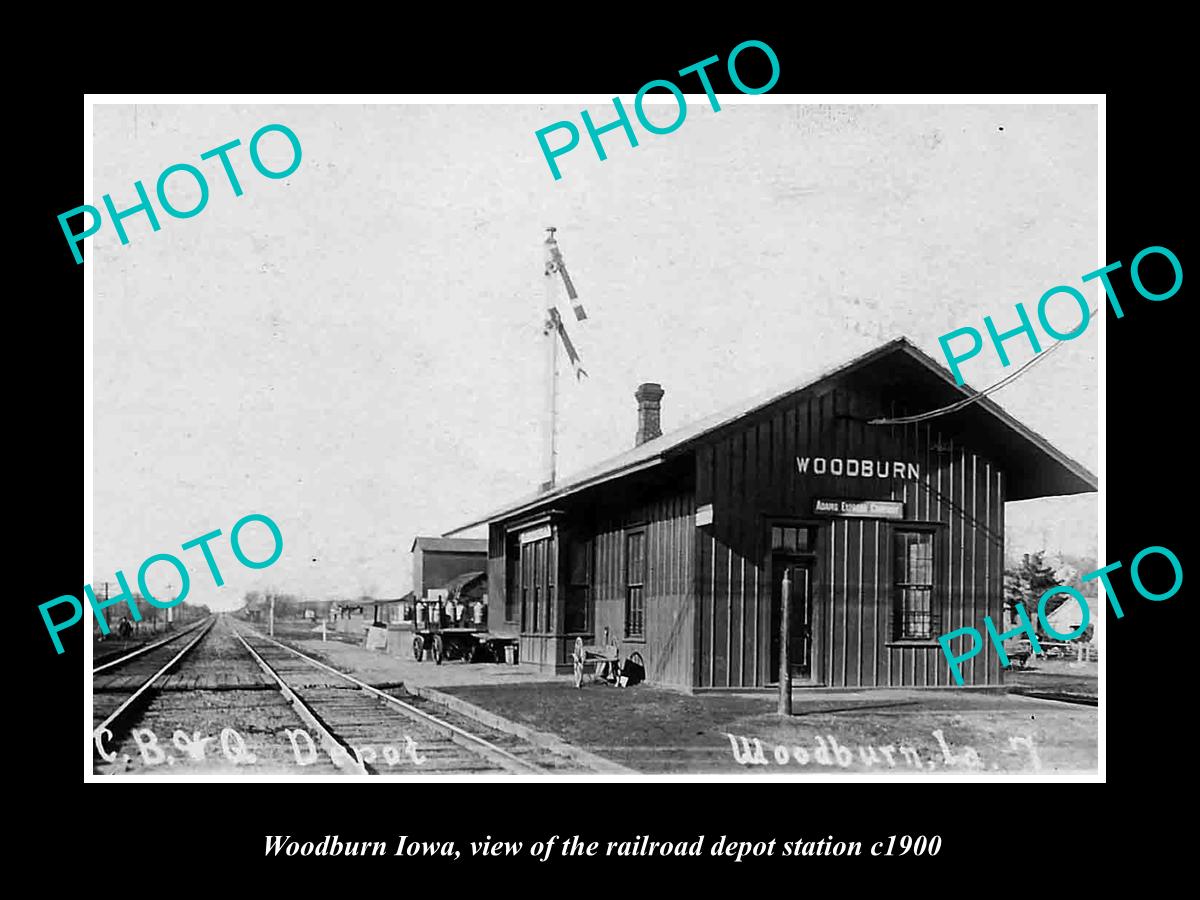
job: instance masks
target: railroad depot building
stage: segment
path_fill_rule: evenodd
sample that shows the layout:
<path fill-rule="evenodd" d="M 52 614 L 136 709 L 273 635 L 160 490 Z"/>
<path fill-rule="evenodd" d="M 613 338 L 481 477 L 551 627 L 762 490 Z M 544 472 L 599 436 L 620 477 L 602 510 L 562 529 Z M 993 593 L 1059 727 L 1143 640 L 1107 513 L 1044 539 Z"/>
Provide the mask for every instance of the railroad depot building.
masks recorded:
<path fill-rule="evenodd" d="M 953 683 L 936 637 L 964 625 L 980 626 L 985 614 L 1002 621 L 1005 502 L 1097 490 L 1096 477 L 987 399 L 919 423 L 872 425 L 870 419 L 903 417 L 941 408 L 975 393 L 956 386 L 947 370 L 902 338 L 822 374 L 663 436 L 658 426 L 663 389 L 649 384 L 639 387 L 636 444 L 631 450 L 461 529 L 488 522 L 489 630 L 519 637 L 519 659 L 548 671 L 569 672 L 573 642 L 601 643 L 606 627 L 624 656 L 640 651 L 649 682 L 690 690 L 764 688 L 778 683 L 781 586 L 785 569 L 792 573 L 789 651 L 794 684 L 820 686 L 945 686 Z M 981 652 L 963 665 L 967 685 L 998 685 L 1002 674 L 996 653 Z"/>

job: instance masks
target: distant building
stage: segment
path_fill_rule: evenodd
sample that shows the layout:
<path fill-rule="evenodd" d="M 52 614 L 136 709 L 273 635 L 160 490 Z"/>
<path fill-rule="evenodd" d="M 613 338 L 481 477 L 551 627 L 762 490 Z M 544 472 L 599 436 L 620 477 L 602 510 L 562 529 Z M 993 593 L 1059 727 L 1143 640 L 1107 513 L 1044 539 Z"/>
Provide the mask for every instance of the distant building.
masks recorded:
<path fill-rule="evenodd" d="M 300 605 L 302 618 L 318 622 L 331 619 L 334 602 L 327 600 L 301 600 Z"/>
<path fill-rule="evenodd" d="M 402 597 L 376 600 L 371 603 L 373 617 L 372 622 L 380 622 L 386 625 L 402 625 L 411 620 L 409 613 L 414 593 L 410 591 Z"/>
<path fill-rule="evenodd" d="M 1053 630 L 1059 634 L 1069 634 L 1075 631 L 1082 622 L 1084 612 L 1075 598 L 1068 596 L 1065 602 L 1060 605 L 1046 617 L 1046 621 Z M 1089 615 L 1089 624 L 1093 624 L 1098 621 L 1098 614 L 1096 601 L 1092 598 L 1086 598 Z M 1054 639 L 1051 635 L 1047 634 L 1047 639 Z"/>
<path fill-rule="evenodd" d="M 258 594 L 247 600 L 244 607 L 244 612 L 245 618 L 252 622 L 261 623 L 267 622 L 269 615 L 269 602 L 267 596 Z"/>

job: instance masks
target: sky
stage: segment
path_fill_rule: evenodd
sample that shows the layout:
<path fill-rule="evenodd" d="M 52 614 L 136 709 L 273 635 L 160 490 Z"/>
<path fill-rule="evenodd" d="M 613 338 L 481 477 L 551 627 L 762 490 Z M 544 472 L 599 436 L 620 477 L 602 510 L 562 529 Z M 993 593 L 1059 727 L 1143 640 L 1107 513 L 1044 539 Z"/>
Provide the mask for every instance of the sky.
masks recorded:
<path fill-rule="evenodd" d="M 721 96 L 721 112 L 689 94 L 688 116 L 675 133 L 653 136 L 635 124 L 640 145 L 632 149 L 619 129 L 603 136 L 608 158 L 600 162 L 587 139 L 558 160 L 563 178 L 552 178 L 533 133 L 588 109 L 597 124 L 613 119 L 612 104 L 209 106 L 97 105 L 94 115 L 94 206 L 109 192 L 118 210 L 136 204 L 136 179 L 150 191 L 166 166 L 186 161 L 205 172 L 209 204 L 192 219 L 161 218 L 157 233 L 141 213 L 124 220 L 131 243 L 122 247 L 109 221 L 86 245 L 94 260 L 94 520 L 92 584 L 123 570 L 133 584 L 143 559 L 172 552 L 189 565 L 192 602 L 234 609 L 248 590 L 271 588 L 313 598 L 401 595 L 410 588 L 412 539 L 452 529 L 536 488 L 542 468 L 544 228 L 552 224 L 589 320 L 566 323 L 590 377 L 577 382 L 565 367 L 559 383 L 559 474 L 568 475 L 633 446 L 638 383 L 661 382 L 664 432 L 819 367 L 836 365 L 900 334 L 940 361 L 939 336 L 992 315 L 999 326 L 1014 327 L 1018 300 L 1035 316 L 1038 297 L 1055 284 L 1074 285 L 1102 307 L 1096 281 L 1084 288 L 1079 277 L 1103 264 L 1097 240 L 1097 121 L 1094 106 L 763 105 Z M 1000 405 L 1093 472 L 1098 472 L 1096 321 L 1084 333 L 993 396 Z M 1042 548 L 1096 557 L 1096 494 L 1008 504 L 1009 554 Z M 237 563 L 227 543 L 233 524 L 251 512 L 267 515 L 280 526 L 284 547 L 278 563 L 257 572 Z M 289 126 L 301 140 L 302 162 L 292 175 L 275 181 L 257 174 L 247 154 L 251 134 L 271 122 Z M 962 368 L 969 385 L 984 388 L 1034 356 L 1028 344 L 1013 340 L 1007 370 L 989 348 Z M 199 155 L 236 138 L 243 143 L 229 154 L 245 193 L 235 198 L 218 162 Z M 216 588 L 200 553 L 179 545 L 219 528 L 211 547 L 226 584 Z M 264 164 L 282 170 L 292 158 L 287 140 L 276 132 L 260 144 Z M 166 190 L 174 206 L 189 209 L 199 195 L 186 174 L 172 176 Z M 247 555 L 262 560 L 272 548 L 265 529 L 251 524 L 242 535 Z M 150 590 L 172 596 L 180 580 L 168 564 L 149 569 Z M 1079 320 L 1065 301 L 1049 317 L 1064 332 Z"/>

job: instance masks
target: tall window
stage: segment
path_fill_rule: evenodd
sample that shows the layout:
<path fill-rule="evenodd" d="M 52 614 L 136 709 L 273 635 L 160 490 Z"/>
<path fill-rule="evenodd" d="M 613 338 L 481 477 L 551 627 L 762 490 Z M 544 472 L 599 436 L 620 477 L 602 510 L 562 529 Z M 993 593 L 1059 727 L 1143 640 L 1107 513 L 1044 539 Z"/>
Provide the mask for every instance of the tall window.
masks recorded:
<path fill-rule="evenodd" d="M 625 637 L 644 637 L 645 602 L 644 588 L 646 564 L 645 553 L 645 531 L 627 532 L 626 539 L 626 584 Z"/>
<path fill-rule="evenodd" d="M 569 545 L 567 562 L 568 568 L 567 594 L 565 598 L 565 614 L 564 633 L 569 634 L 587 633 L 589 629 L 591 555 L 591 542 L 581 540 L 572 540 Z"/>
<path fill-rule="evenodd" d="M 899 639 L 929 639 L 933 637 L 934 533 L 926 531 L 896 530 L 894 534 L 894 553 L 893 566 L 894 598 L 896 605 L 896 634 Z"/>

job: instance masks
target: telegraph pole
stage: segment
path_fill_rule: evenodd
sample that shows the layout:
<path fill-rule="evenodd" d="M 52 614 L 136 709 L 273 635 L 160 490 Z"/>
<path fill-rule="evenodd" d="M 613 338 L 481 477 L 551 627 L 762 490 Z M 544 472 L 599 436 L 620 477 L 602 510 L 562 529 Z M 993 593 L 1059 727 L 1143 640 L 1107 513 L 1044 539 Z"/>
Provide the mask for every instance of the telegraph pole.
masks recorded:
<path fill-rule="evenodd" d="M 556 477 L 556 438 L 558 359 L 558 337 L 556 325 L 550 312 L 555 306 L 553 273 L 545 272 L 545 303 L 542 312 L 546 316 L 543 331 L 544 338 L 547 343 L 545 362 L 546 394 L 546 405 L 543 422 L 544 434 L 543 481 L 541 487 L 544 491 L 554 488 Z M 556 228 L 547 228 L 552 240 Z"/>
<path fill-rule="evenodd" d="M 109 619 L 109 608 L 107 604 L 109 597 L 109 582 L 103 582 L 105 606 L 103 611 L 105 624 L 111 634 L 111 623 Z"/>
<path fill-rule="evenodd" d="M 541 489 L 548 490 L 555 486 L 557 449 L 556 434 L 558 368 L 558 339 L 552 323 L 548 318 L 544 332 L 548 343 L 546 359 L 546 368 L 547 390 L 545 420 L 544 480 Z"/>

